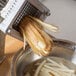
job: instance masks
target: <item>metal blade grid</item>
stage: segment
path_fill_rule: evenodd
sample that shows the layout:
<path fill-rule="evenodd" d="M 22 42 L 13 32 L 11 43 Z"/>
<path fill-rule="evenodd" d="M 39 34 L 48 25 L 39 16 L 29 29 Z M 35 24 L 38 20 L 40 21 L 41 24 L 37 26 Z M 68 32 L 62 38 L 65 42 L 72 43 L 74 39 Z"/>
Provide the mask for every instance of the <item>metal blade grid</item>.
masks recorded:
<path fill-rule="evenodd" d="M 23 17 L 23 16 L 28 15 L 29 15 L 39 18 L 42 14 L 42 12 L 41 12 L 35 7 L 27 1 L 19 14 L 16 19 L 14 23 L 13 28 L 17 30 L 19 28 L 17 26 Z"/>
<path fill-rule="evenodd" d="M 8 1 L 9 0 L 0 0 L 0 11 L 4 8 Z"/>

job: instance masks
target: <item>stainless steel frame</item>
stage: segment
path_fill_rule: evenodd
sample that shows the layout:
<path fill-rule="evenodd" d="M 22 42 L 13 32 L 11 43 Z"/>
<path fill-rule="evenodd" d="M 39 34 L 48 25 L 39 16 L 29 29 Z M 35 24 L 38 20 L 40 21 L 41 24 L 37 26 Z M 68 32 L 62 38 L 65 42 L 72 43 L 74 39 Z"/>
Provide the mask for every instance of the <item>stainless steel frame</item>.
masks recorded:
<path fill-rule="evenodd" d="M 19 30 L 18 26 L 20 25 L 18 25 L 21 20 L 23 17 L 24 16 L 29 15 L 42 19 L 40 20 L 44 20 L 48 15 L 49 17 L 50 13 L 49 9 L 45 7 L 42 3 L 39 2 L 41 1 L 35 0 L 9 0 L 5 7 L 1 10 L 0 15 L 1 20 L 0 18 L 1 22 L 2 21 L 0 24 L 0 30 L 1 30 L 6 34 L 8 34 L 18 39 L 22 40 L 22 37 L 20 35 L 18 30 Z"/>
<path fill-rule="evenodd" d="M 5 45 L 5 35 L 0 29 L 0 63 L 2 63 L 2 61 L 3 61 L 5 57 L 4 53 Z"/>
<path fill-rule="evenodd" d="M 48 16 L 50 15 L 49 10 L 50 9 L 48 9 L 42 4 L 37 0 L 1 0 L 0 2 L 1 6 L 0 11 L 0 31 L 1 29 L 0 34 L 0 57 L 1 59 L 0 60 L 2 60 L 3 52 L 4 52 L 5 38 L 5 34 L 8 34 L 20 40 L 24 40 L 23 39 L 19 32 L 19 27 L 18 29 L 19 25 L 18 25 L 21 20 L 24 16 L 29 15 L 39 18 L 42 20 L 43 20 Z M 5 4 L 6 3 L 8 4 Z"/>
<path fill-rule="evenodd" d="M 26 71 L 28 69 L 26 68 L 25 67 L 32 62 L 37 60 L 43 57 L 39 56 L 32 52 L 32 51 L 28 45 L 25 50 L 21 49 L 19 50 L 21 51 L 17 52 L 13 59 L 11 67 L 11 76 L 23 76 L 23 72 L 25 68 Z M 70 61 L 75 64 L 76 64 L 76 44 L 70 41 L 59 39 L 53 38 L 54 42 L 54 46 L 53 49 L 49 55 L 51 57 L 58 57 L 63 58 Z"/>

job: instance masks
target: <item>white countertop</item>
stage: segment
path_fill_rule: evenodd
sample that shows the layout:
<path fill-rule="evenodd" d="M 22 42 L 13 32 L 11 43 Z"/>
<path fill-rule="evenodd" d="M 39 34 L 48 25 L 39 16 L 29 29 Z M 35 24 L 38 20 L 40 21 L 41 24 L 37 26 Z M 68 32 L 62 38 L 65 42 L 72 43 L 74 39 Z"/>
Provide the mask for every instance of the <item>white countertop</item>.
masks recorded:
<path fill-rule="evenodd" d="M 52 34 L 52 35 L 58 38 L 60 38 L 70 40 L 74 42 L 76 42 L 76 0 L 42 0 L 43 2 L 43 4 L 47 5 L 45 6 L 49 8 L 51 13 L 50 17 L 47 18 L 46 21 L 47 22 L 51 24 L 53 24 L 59 26 L 60 30 L 60 32 L 56 33 L 49 32 Z"/>

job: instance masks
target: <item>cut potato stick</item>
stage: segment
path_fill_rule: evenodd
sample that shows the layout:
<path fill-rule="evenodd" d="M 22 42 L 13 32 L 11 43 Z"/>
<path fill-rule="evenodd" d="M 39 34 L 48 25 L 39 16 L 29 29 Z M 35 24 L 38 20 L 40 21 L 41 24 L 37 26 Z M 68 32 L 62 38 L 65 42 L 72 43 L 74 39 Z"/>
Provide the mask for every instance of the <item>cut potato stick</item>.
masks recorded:
<path fill-rule="evenodd" d="M 42 63 L 38 67 L 35 73 L 36 74 L 36 76 L 76 76 L 76 74 L 75 74 L 75 70 L 70 69 L 66 66 L 60 62 L 58 63 L 55 60 L 51 60 L 49 57 L 48 59 L 46 58 L 45 60 L 47 61 L 45 63 L 42 61 Z M 42 68 L 40 69 L 40 67 Z M 48 61 L 49 61 L 49 62 Z M 44 64 L 43 63 L 44 63 Z M 59 66 L 60 65 L 60 66 Z M 37 73 L 37 74 L 36 73 Z"/>
<path fill-rule="evenodd" d="M 60 65 L 56 62 L 51 59 L 47 58 L 47 62 L 48 60 L 49 62 L 54 64 L 60 67 Z"/>
<path fill-rule="evenodd" d="M 54 67 L 53 68 L 48 66 L 49 65 L 45 65 L 43 66 L 49 69 L 54 69 L 60 71 L 68 72 L 69 74 L 69 72 L 74 73 L 76 72 L 73 70 L 66 69 L 62 68 L 58 68 Z"/>
<path fill-rule="evenodd" d="M 62 68 L 66 69 L 70 69 L 61 63 L 59 64 L 63 67 Z"/>
<path fill-rule="evenodd" d="M 25 17 L 20 24 L 20 28 L 22 33 L 23 33 L 24 41 L 24 49 L 25 47 L 25 41 L 27 41 L 30 46 L 35 53 L 39 55 L 45 56 L 49 54 L 51 51 L 53 46 L 53 42 L 52 38 L 48 36 L 48 34 L 41 29 L 39 24 L 30 18 L 29 17 Z"/>
<path fill-rule="evenodd" d="M 47 68 L 44 67 L 40 70 L 43 71 L 45 72 L 43 73 L 48 72 L 50 74 L 51 73 L 55 76 L 60 76 L 56 71 L 51 69 L 51 70 Z"/>
<path fill-rule="evenodd" d="M 39 66 L 36 71 L 34 76 L 38 76 L 39 73 L 41 69 L 46 62 L 46 60 L 44 60 Z"/>
<path fill-rule="evenodd" d="M 59 76 L 71 76 L 71 73 L 73 76 L 73 72 L 68 71 L 67 73 L 66 70 L 64 72 L 63 69 L 59 69 L 61 70 L 51 67 L 50 67 L 46 65 L 44 65 L 45 69 L 49 70 L 51 73 L 53 70 L 54 73 L 53 74 L 57 73 Z M 56 74 L 56 76 L 57 76 L 57 75 Z"/>
<path fill-rule="evenodd" d="M 25 51 L 26 43 L 26 37 L 24 33 L 24 31 L 20 26 L 21 31 L 22 29 L 23 35 L 24 44 L 23 48 Z"/>
<path fill-rule="evenodd" d="M 50 31 L 57 32 L 59 31 L 59 28 L 57 26 L 46 23 L 34 17 L 30 16 L 28 17 L 30 17 L 37 22 L 44 28 Z"/>

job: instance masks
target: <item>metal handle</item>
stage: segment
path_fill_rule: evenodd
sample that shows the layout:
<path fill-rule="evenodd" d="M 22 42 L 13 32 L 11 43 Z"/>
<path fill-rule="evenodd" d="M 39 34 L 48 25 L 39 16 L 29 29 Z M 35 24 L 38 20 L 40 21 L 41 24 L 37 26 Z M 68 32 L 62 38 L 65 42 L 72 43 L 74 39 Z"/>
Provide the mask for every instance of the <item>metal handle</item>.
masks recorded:
<path fill-rule="evenodd" d="M 75 50 L 76 48 L 76 44 L 71 41 L 66 40 L 62 39 L 54 39 L 55 46 L 56 45 L 61 46 L 65 48 L 72 49 L 70 50 Z"/>
<path fill-rule="evenodd" d="M 54 39 L 54 45 L 57 46 L 65 48 L 73 51 L 73 54 L 71 54 L 70 59 L 71 62 L 75 64 L 76 64 L 76 43 L 74 43 L 74 42 L 62 39 L 58 39 L 54 38 L 53 41 Z"/>

